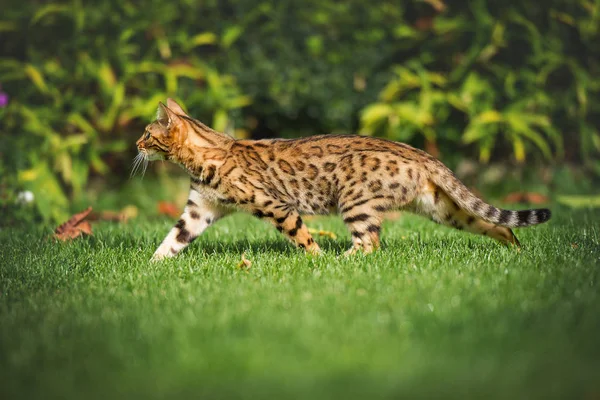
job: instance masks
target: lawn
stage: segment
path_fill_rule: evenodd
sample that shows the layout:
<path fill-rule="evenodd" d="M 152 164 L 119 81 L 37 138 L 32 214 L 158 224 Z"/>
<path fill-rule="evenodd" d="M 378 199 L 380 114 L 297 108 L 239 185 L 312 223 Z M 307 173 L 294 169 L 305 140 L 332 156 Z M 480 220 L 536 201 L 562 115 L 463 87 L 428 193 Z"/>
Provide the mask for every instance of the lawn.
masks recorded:
<path fill-rule="evenodd" d="M 524 247 L 520 252 L 487 239 L 448 229 L 410 215 L 383 224 L 383 250 L 369 256 L 341 257 L 351 241 L 339 217 L 318 218 L 308 221 L 309 227 L 333 231 L 339 238 L 316 237 L 326 253 L 314 259 L 293 248 L 276 230 L 249 216 L 239 214 L 219 222 L 177 258 L 153 265 L 147 261 L 174 221 L 142 218 L 123 224 L 100 223 L 94 226 L 94 236 L 63 245 L 47 240 L 48 228 L 0 229 L 0 398 L 297 398 L 570 398 L 593 399 L 600 397 L 600 211 L 553 208 L 554 217 L 549 224 L 516 232 Z M 252 263 L 250 270 L 237 269 L 243 251 Z"/>

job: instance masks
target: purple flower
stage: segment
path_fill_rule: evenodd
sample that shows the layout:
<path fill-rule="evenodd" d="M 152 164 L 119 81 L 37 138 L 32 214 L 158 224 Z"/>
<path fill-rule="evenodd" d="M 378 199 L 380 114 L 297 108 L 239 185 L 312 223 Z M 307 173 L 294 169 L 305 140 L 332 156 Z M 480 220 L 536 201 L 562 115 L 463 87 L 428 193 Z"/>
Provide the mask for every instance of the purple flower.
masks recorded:
<path fill-rule="evenodd" d="M 1 85 L 0 87 L 0 108 L 6 107 L 9 101 L 9 97 L 7 93 L 1 91 Z"/>

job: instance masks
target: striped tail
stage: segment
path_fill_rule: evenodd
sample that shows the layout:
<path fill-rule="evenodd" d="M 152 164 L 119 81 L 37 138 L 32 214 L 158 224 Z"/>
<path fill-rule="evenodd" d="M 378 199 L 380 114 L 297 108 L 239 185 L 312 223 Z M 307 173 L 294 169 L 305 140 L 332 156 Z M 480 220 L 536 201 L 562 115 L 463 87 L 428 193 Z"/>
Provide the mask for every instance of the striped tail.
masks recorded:
<path fill-rule="evenodd" d="M 488 222 L 501 226 L 511 228 L 531 226 L 543 223 L 547 221 L 551 218 L 551 211 L 548 209 L 537 209 L 516 211 L 512 210 L 506 210 L 498 208 L 486 203 L 471 192 L 449 169 L 444 166 L 443 172 L 431 176 L 434 183 L 439 187 L 463 210 L 469 214 L 480 218 Z"/>

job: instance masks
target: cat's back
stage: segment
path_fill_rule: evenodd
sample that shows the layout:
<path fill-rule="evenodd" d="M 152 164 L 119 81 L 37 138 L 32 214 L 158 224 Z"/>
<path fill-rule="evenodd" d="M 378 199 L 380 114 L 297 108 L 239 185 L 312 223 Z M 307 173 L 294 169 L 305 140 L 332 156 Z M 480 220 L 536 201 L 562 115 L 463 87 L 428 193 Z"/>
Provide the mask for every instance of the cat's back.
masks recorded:
<path fill-rule="evenodd" d="M 427 153 L 403 143 L 372 137 L 356 135 L 319 135 L 296 139 L 268 139 L 252 141 L 243 141 L 242 144 L 253 150 L 270 154 L 270 158 L 277 157 L 313 159 L 314 158 L 336 158 L 340 156 L 365 152 L 374 153 L 381 153 L 382 157 L 393 155 L 417 161 L 422 158 L 431 158 Z"/>

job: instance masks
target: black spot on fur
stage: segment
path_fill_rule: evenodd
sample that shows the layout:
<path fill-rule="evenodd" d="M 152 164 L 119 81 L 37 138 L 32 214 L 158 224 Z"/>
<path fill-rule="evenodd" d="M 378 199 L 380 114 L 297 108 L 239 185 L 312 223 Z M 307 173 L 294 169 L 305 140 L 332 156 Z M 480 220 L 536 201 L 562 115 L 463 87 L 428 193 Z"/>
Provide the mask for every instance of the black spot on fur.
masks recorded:
<path fill-rule="evenodd" d="M 376 180 L 369 183 L 368 187 L 371 192 L 375 193 L 382 189 L 382 183 L 380 180 Z"/>
<path fill-rule="evenodd" d="M 190 232 L 186 229 L 182 228 L 176 237 L 176 240 L 181 243 L 190 243 L 193 239 L 193 238 Z"/>
<path fill-rule="evenodd" d="M 334 169 L 335 171 L 336 165 L 335 163 L 327 162 L 326 162 L 323 167 L 326 172 L 333 172 Z"/>
<path fill-rule="evenodd" d="M 264 217 L 265 214 L 261 211 L 263 210 L 255 210 L 253 213 L 254 216 L 258 218 L 260 218 Z"/>
<path fill-rule="evenodd" d="M 211 166 L 207 167 L 206 172 L 204 177 L 204 181 L 209 184 L 212 180 L 214 178 L 216 169 L 214 165 L 209 165 Z"/>

